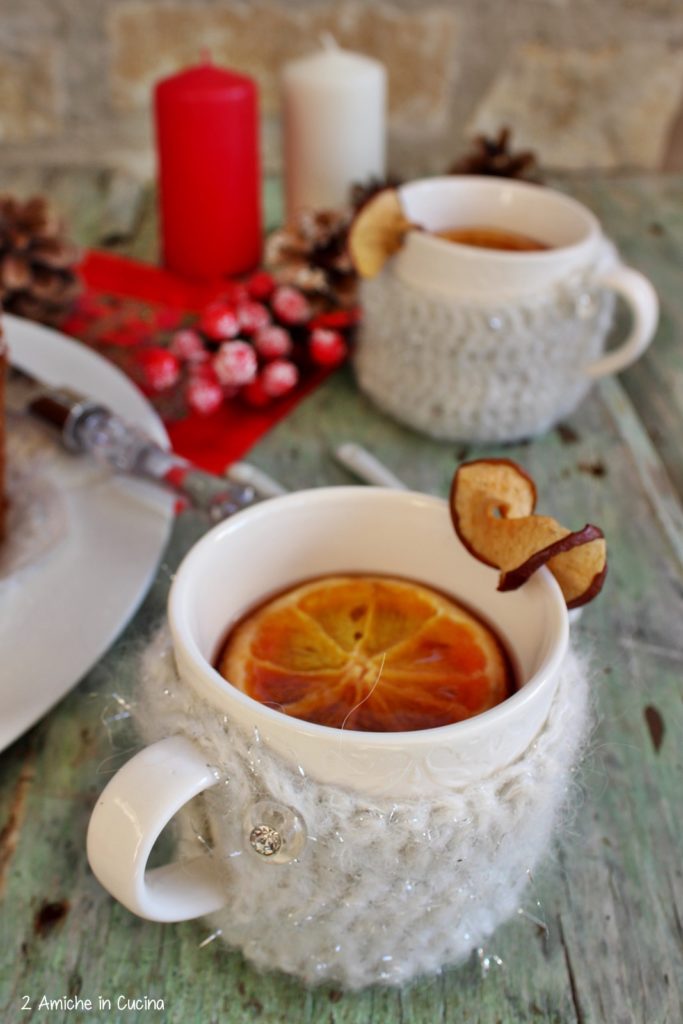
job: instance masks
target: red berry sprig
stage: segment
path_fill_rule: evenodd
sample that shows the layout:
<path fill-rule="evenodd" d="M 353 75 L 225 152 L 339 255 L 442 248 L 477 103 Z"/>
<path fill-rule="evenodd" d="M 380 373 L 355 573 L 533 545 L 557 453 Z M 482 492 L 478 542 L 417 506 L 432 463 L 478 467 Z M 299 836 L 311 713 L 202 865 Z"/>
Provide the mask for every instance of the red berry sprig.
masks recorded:
<path fill-rule="evenodd" d="M 235 337 L 239 334 L 240 324 L 236 308 L 225 302 L 215 302 L 206 307 L 201 315 L 197 326 L 199 331 L 211 341 L 220 341 Z"/>
<path fill-rule="evenodd" d="M 217 411 L 224 402 L 224 391 L 216 376 L 198 374 L 191 376 L 186 388 L 186 399 L 191 410 L 200 415 L 209 415 Z"/>
<path fill-rule="evenodd" d="M 281 397 L 292 391 L 299 381 L 299 371 L 295 364 L 289 360 L 278 358 L 266 364 L 261 371 L 260 377 L 264 392 L 271 398 Z"/>
<path fill-rule="evenodd" d="M 271 316 L 266 306 L 259 302 L 253 301 L 246 301 L 237 306 L 237 315 L 241 330 L 244 333 L 251 336 L 264 329 L 271 323 Z"/>
<path fill-rule="evenodd" d="M 138 354 L 138 371 L 144 387 L 151 393 L 164 393 L 181 381 L 187 406 L 196 415 L 211 415 L 226 401 L 237 397 L 254 408 L 264 407 L 292 393 L 307 374 L 318 368 L 332 368 L 342 363 L 348 353 L 348 336 L 358 320 L 355 310 L 334 309 L 320 313 L 315 311 L 302 291 L 290 285 L 280 285 L 270 273 L 258 271 L 243 282 L 227 282 L 223 294 L 204 308 L 193 324 L 179 328 L 176 320 L 166 348 L 155 346 L 142 347 Z"/>
<path fill-rule="evenodd" d="M 288 356 L 294 347 L 291 335 L 285 328 L 275 325 L 271 325 L 259 330 L 254 339 L 254 346 L 259 356 L 266 360 Z"/>
<path fill-rule="evenodd" d="M 312 360 L 318 365 L 330 367 L 338 365 L 345 359 L 348 350 L 345 340 L 339 331 L 317 326 L 311 333 L 309 341 L 309 349 Z"/>
<path fill-rule="evenodd" d="M 191 328 L 187 328 L 176 332 L 172 337 L 169 349 L 180 361 L 192 364 L 200 363 L 208 360 L 209 356 L 201 336 L 197 331 Z"/>
<path fill-rule="evenodd" d="M 178 358 L 168 349 L 158 346 L 148 346 L 139 349 L 136 353 L 135 360 L 141 383 L 144 390 L 153 393 L 161 392 L 169 389 L 176 384 L 180 376 L 180 363 Z"/>
<path fill-rule="evenodd" d="M 275 280 L 271 274 L 265 271 L 260 271 L 253 274 L 246 283 L 246 288 L 247 292 L 252 299 L 263 302 L 268 300 L 274 292 L 276 285 Z"/>
<path fill-rule="evenodd" d="M 309 320 L 311 316 L 310 304 L 302 292 L 292 286 L 280 286 L 274 292 L 271 301 L 272 308 L 275 315 L 283 324 L 291 326 L 302 324 Z"/>
<path fill-rule="evenodd" d="M 226 341 L 221 344 L 212 362 L 217 378 L 224 387 L 231 388 L 238 388 L 250 383 L 257 376 L 258 366 L 256 353 L 253 347 L 246 341 L 238 339 L 233 341 Z"/>

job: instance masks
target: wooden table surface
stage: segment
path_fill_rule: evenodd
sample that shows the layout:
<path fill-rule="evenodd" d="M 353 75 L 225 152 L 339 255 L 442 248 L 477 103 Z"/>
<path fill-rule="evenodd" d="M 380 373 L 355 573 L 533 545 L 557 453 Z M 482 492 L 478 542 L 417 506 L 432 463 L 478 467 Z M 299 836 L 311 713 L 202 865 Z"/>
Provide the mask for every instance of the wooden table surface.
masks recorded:
<path fill-rule="evenodd" d="M 97 793 L 136 746 L 124 722 L 112 722 L 116 693 L 133 679 L 138 649 L 151 626 L 162 618 L 170 574 L 204 526 L 190 513 L 179 518 L 154 586 L 139 613 L 98 666 L 43 720 L 0 756 L 0 1012 L 1 1021 L 129 1021 L 361 1024 L 521 1024 L 679 1024 L 683 1019 L 683 886 L 681 875 L 683 669 L 683 177 L 573 179 L 562 184 L 596 211 L 628 261 L 648 273 L 660 294 L 663 316 L 655 344 L 636 367 L 596 388 L 564 428 L 526 445 L 470 447 L 436 443 L 391 423 L 357 393 L 349 370 L 341 370 L 251 451 L 250 459 L 292 488 L 350 482 L 329 454 L 337 443 L 352 439 L 368 446 L 413 488 L 445 495 L 457 461 L 467 456 L 505 453 L 527 467 L 538 482 L 543 508 L 575 528 L 588 520 L 602 525 L 608 538 L 611 570 L 602 596 L 586 610 L 575 632 L 577 645 L 592 652 L 594 728 L 589 754 L 576 781 L 575 813 L 565 830 L 558 851 L 531 882 L 519 913 L 464 965 L 402 991 L 376 989 L 349 996 L 328 988 L 310 992 L 284 976 L 260 976 L 198 924 L 161 925 L 140 921 L 111 900 L 91 876 L 83 851 L 86 827 Z M 102 240 L 139 255 L 152 252 L 154 232 L 146 196 L 119 194 L 105 178 L 84 187 L 82 179 L 63 175 L 51 184 L 73 212 L 84 240 Z M 41 999 L 90 998 L 95 1011 L 47 1009 Z M 163 999 L 164 1009 L 115 1009 L 119 995 L 143 1007 L 146 999 Z M 111 1000 L 112 1009 L 97 1010 L 100 998 Z"/>

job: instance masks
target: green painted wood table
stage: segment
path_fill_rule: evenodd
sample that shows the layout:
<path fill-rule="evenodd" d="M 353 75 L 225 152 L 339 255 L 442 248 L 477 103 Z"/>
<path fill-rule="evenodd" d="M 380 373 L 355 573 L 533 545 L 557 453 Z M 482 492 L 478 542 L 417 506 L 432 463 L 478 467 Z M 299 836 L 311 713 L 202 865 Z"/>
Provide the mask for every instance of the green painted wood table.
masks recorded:
<path fill-rule="evenodd" d="M 579 643 L 591 651 L 595 725 L 589 752 L 576 783 L 576 809 L 557 851 L 531 882 L 519 913 L 464 965 L 400 991 L 376 989 L 349 996 L 328 988 L 309 992 L 283 976 L 261 976 L 212 938 L 202 923 L 163 926 L 135 919 L 101 890 L 87 867 L 83 844 L 90 810 L 108 775 L 128 757 L 137 743 L 117 717 L 116 695 L 134 675 L 138 651 L 151 627 L 161 619 L 171 574 L 204 525 L 190 513 L 179 517 L 154 585 L 139 613 L 100 663 L 49 715 L 0 756 L 0 1012 L 1 1021 L 129 1021 L 361 1024 L 522 1024 L 679 1024 L 683 1019 L 683 886 L 681 875 L 683 509 L 683 178 L 648 177 L 635 179 L 578 178 L 560 183 L 595 209 L 629 261 L 649 274 L 661 296 L 662 320 L 656 343 L 638 366 L 596 388 L 571 420 L 541 439 L 504 449 L 535 475 L 546 510 L 576 527 L 588 520 L 602 524 L 609 541 L 611 569 L 603 595 L 584 614 L 576 632 Z M 330 456 L 335 445 L 347 439 L 364 443 L 413 488 L 444 495 L 458 460 L 467 455 L 499 454 L 503 448 L 438 444 L 389 422 L 357 393 L 349 370 L 341 370 L 251 451 L 250 459 L 291 488 L 350 482 Z M 137 254 L 152 252 L 153 227 L 148 196 L 135 194 L 113 207 L 112 192 L 103 178 L 85 192 L 64 174 L 51 183 L 67 205 L 80 196 L 79 230 L 85 240 L 107 240 Z M 90 998 L 95 1010 L 48 1009 L 44 999 Z M 120 203 L 138 212 L 121 231 Z M 111 1000 L 112 1009 L 98 1009 L 100 999 Z"/>

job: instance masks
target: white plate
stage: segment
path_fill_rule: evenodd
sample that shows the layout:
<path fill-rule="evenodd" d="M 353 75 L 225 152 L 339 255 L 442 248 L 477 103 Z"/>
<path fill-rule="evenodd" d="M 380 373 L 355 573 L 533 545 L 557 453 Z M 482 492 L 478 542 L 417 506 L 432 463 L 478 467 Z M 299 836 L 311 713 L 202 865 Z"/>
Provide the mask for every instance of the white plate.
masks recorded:
<path fill-rule="evenodd" d="M 60 491 L 66 507 L 68 533 L 52 551 L 8 580 L 0 582 L 0 750 L 4 749 L 72 688 L 103 654 L 135 612 L 150 585 L 168 537 L 173 517 L 173 498 L 151 484 L 110 476 L 86 459 L 64 454 L 50 462 L 50 478 Z M 55 331 L 8 315 L 2 319 L 13 363 L 52 385 L 65 385 L 100 400 L 166 446 L 169 440 L 155 411 L 123 373 L 90 350 Z"/>

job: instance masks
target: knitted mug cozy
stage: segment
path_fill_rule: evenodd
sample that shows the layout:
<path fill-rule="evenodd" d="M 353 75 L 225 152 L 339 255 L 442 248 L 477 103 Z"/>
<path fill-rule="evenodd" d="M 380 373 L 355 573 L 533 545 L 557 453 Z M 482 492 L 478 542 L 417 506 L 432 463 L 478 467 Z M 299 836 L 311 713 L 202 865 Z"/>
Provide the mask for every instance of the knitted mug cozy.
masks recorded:
<path fill-rule="evenodd" d="M 573 411 L 587 393 L 593 381 L 582 370 L 601 356 L 614 313 L 614 295 L 592 284 L 593 270 L 546 291 L 520 299 L 478 304 L 418 288 L 399 278 L 388 268 L 375 278 L 361 282 L 363 317 L 354 357 L 354 367 L 359 386 L 386 414 L 438 439 L 484 442 L 511 441 L 541 433 Z M 613 262 L 613 250 L 607 250 L 603 265 Z"/>
<path fill-rule="evenodd" d="M 140 685 L 134 712 L 139 732 L 147 743 L 175 734 L 193 740 L 221 780 L 178 814 L 179 856 L 189 859 L 209 849 L 225 881 L 225 909 L 211 916 L 212 927 L 258 969 L 280 969 L 310 984 L 330 981 L 351 990 L 375 983 L 397 985 L 461 961 L 517 909 L 529 875 L 546 849 L 571 787 L 571 777 L 587 728 L 588 681 L 585 667 L 571 650 L 565 658 L 557 691 L 547 721 L 527 750 L 513 764 L 461 789 L 448 788 L 422 799 L 394 799 L 390 788 L 381 796 L 371 796 L 308 778 L 299 765 L 272 753 L 257 731 L 246 735 L 177 676 L 168 630 L 162 628 L 142 658 Z M 254 851 L 253 827 L 270 814 L 286 827 L 304 823 L 305 844 L 296 857 L 279 863 Z M 425 763 L 412 763 L 406 754 L 405 771 L 428 772 Z"/>

